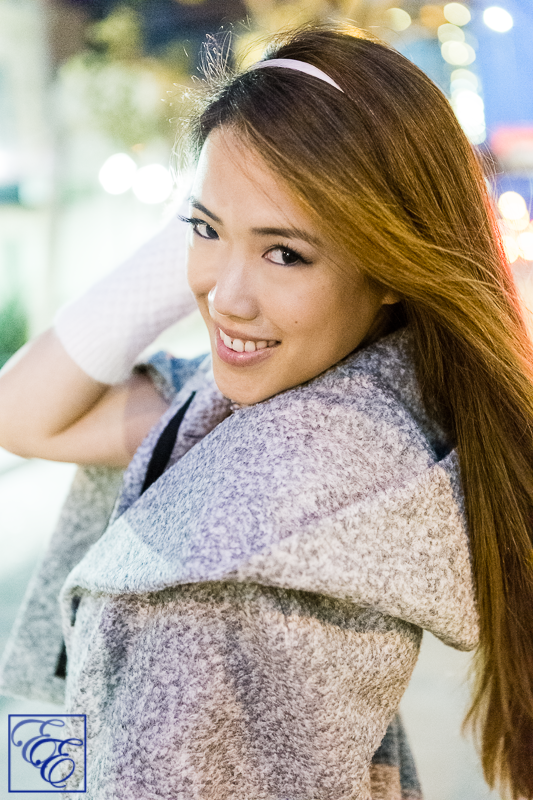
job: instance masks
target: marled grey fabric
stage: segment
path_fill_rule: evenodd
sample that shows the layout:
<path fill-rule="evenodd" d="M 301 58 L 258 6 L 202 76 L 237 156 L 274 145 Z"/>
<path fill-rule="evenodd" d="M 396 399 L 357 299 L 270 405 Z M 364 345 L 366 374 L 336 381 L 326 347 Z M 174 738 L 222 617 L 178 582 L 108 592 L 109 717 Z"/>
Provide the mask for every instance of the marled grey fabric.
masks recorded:
<path fill-rule="evenodd" d="M 413 370 L 408 331 L 399 332 L 352 356 L 312 382 L 232 414 L 204 366 L 178 396 L 132 460 L 112 524 L 69 575 L 61 596 L 69 660 L 67 703 L 70 711 L 89 715 L 88 797 L 94 800 L 121 798 L 176 800 L 344 800 L 377 798 L 370 763 L 395 713 L 414 666 L 423 627 L 457 648 L 469 649 L 476 645 L 478 630 L 456 456 L 448 453 L 443 435 L 423 412 Z M 139 494 L 152 448 L 163 427 L 194 389 L 197 393 L 187 413 L 181 456 L 141 498 Z M 70 612 L 81 597 L 74 625 Z"/>
<path fill-rule="evenodd" d="M 43 559 L 31 579 L 0 664 L 0 693 L 60 704 L 64 702 L 65 681 L 55 675 L 63 641 L 60 608 L 58 602 L 58 595 L 68 573 L 83 557 L 91 545 L 100 537 L 108 522 L 121 484 L 122 470 L 102 467 L 87 467 L 77 472 L 67 501 L 63 508 L 56 528 Z"/>

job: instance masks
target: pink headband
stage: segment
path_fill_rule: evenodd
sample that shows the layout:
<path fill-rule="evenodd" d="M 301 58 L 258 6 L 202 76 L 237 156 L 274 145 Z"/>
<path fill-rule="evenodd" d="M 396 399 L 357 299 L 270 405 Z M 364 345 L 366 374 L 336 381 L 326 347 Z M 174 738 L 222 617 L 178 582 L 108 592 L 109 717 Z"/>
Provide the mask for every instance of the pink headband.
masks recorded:
<path fill-rule="evenodd" d="M 340 91 L 343 92 L 340 86 L 330 77 L 323 71 L 312 65 L 305 62 L 293 59 L 280 58 L 257 62 L 249 68 L 250 71 L 267 67 L 278 67 L 291 69 L 302 72 L 324 81 Z"/>

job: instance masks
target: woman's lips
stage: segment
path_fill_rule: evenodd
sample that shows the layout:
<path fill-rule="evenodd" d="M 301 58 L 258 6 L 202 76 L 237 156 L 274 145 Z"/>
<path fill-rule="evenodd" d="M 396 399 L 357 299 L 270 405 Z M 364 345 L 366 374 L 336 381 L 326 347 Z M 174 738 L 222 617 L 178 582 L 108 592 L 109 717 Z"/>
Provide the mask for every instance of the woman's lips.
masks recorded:
<path fill-rule="evenodd" d="M 250 352 L 238 352 L 229 347 L 225 344 L 221 335 L 221 330 L 218 326 L 215 331 L 215 344 L 217 354 L 222 361 L 233 366 L 251 366 L 262 362 L 267 359 L 272 355 L 279 345 L 278 343 Z"/>

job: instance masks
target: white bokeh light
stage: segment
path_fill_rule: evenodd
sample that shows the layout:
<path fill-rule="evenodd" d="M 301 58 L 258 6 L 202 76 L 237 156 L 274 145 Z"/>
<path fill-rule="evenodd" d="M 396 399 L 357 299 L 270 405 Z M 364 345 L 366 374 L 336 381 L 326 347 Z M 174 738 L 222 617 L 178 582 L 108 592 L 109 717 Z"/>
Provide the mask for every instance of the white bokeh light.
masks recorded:
<path fill-rule="evenodd" d="M 479 82 L 477 77 L 472 71 L 460 68 L 452 71 L 451 77 L 450 90 L 451 92 L 458 91 L 462 89 L 468 89 L 476 92 L 479 88 Z"/>
<path fill-rule="evenodd" d="M 483 13 L 483 22 L 491 29 L 500 33 L 504 33 L 508 31 L 512 28 L 514 23 L 513 18 L 507 10 L 498 6 L 493 6 L 486 9 Z"/>
<path fill-rule="evenodd" d="M 109 157 L 104 163 L 99 172 L 99 179 L 102 186 L 106 192 L 116 195 L 121 194 L 127 191 L 131 188 L 137 170 L 137 166 L 131 157 L 123 153 L 118 153 Z"/>
<path fill-rule="evenodd" d="M 454 41 L 465 42 L 465 35 L 461 28 L 451 23 L 446 23 L 438 27 L 438 37 L 440 42 L 443 43 L 447 41 Z"/>
<path fill-rule="evenodd" d="M 451 24 L 462 26 L 468 24 L 472 18 L 469 10 L 464 4 L 453 2 L 445 5 L 443 11 L 445 17 Z"/>
<path fill-rule="evenodd" d="M 483 99 L 471 88 L 467 88 L 452 92 L 452 106 L 463 129 L 472 143 L 476 144 L 480 144 L 486 139 L 486 129 Z"/>
<path fill-rule="evenodd" d="M 135 195 L 141 202 L 148 204 L 155 204 L 162 203 L 170 197 L 173 187 L 173 180 L 168 170 L 159 164 L 152 164 L 143 167 L 137 171 L 134 177 L 132 188 Z"/>
<path fill-rule="evenodd" d="M 523 216 L 517 219 L 513 220 L 504 220 L 508 230 L 516 232 L 525 231 L 528 227 L 530 223 L 530 217 L 527 211 Z"/>
<path fill-rule="evenodd" d="M 445 41 L 441 46 L 441 52 L 442 56 L 447 63 L 456 66 L 467 66 L 474 62 L 476 55 L 472 46 L 464 42 L 458 41 Z"/>
<path fill-rule="evenodd" d="M 532 261 L 533 259 L 533 232 L 529 231 L 525 231 L 517 236 L 517 244 L 520 249 L 522 256 L 525 260 Z"/>
<path fill-rule="evenodd" d="M 411 17 L 405 10 L 396 7 L 390 8 L 384 14 L 385 24 L 389 25 L 392 29 L 399 32 L 407 29 L 411 24 Z"/>
<path fill-rule="evenodd" d="M 515 191 L 506 191 L 498 198 L 498 207 L 504 219 L 511 220 L 518 220 L 524 217 L 528 212 L 526 203 L 523 197 Z"/>
<path fill-rule="evenodd" d="M 512 236 L 508 235 L 504 235 L 502 238 L 502 242 L 504 247 L 505 252 L 509 262 L 512 263 L 518 259 L 520 255 L 519 247 L 516 241 Z"/>

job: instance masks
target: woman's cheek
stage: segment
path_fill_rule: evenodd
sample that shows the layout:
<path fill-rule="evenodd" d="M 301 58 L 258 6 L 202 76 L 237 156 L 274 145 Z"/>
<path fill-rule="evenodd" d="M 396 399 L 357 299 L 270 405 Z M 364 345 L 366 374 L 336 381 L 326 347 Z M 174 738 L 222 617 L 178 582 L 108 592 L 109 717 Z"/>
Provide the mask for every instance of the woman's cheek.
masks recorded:
<path fill-rule="evenodd" d="M 314 287 L 309 287 L 308 291 L 303 291 L 295 286 L 292 292 L 283 292 L 272 306 L 277 309 L 278 316 L 284 319 L 284 327 L 297 337 L 307 337 L 319 335 L 327 323 L 330 309 L 330 299 L 327 292 L 316 291 Z"/>

